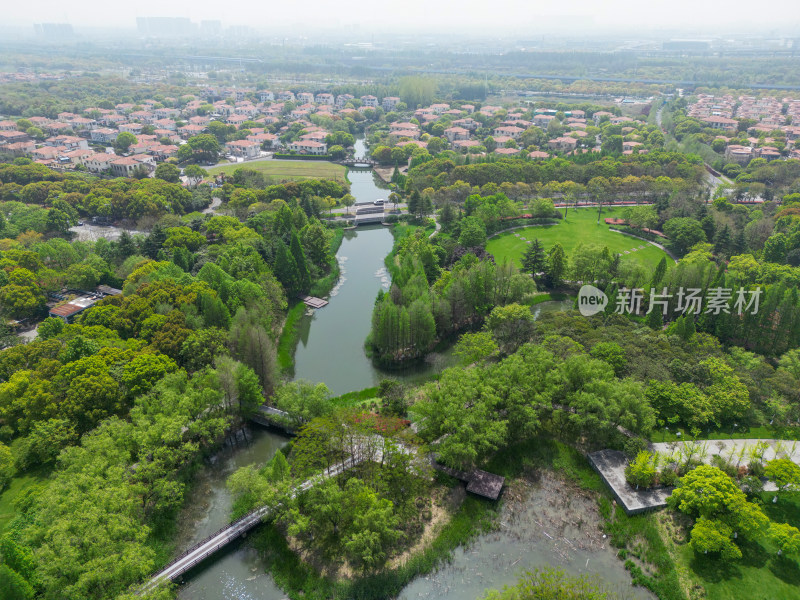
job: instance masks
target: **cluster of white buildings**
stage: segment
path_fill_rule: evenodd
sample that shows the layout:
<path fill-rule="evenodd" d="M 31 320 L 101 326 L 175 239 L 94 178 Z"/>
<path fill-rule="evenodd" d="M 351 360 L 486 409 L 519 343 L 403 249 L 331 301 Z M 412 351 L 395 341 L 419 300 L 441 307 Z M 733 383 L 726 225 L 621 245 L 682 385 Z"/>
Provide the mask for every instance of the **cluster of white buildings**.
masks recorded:
<path fill-rule="evenodd" d="M 789 98 L 742 96 L 735 98 L 730 95 L 716 96 L 702 93 L 687 109 L 687 116 L 695 118 L 708 127 L 719 130 L 720 134 L 717 138 L 726 141 L 725 156 L 727 160 L 741 164 L 746 164 L 754 158 L 764 158 L 770 161 L 782 157 L 781 151 L 769 144 L 774 144 L 777 139 L 763 136 L 780 130 L 788 146 L 800 139 L 800 100 Z M 730 141 L 739 131 L 740 121 L 746 119 L 756 122 L 747 126 L 747 145 L 738 143 L 730 145 Z M 791 158 L 800 158 L 800 149 L 789 149 L 787 155 Z"/>
<path fill-rule="evenodd" d="M 588 140 L 587 126 L 596 125 L 607 115 L 612 124 L 621 124 L 624 135 L 635 131 L 637 123 L 629 117 L 619 116 L 606 112 L 596 112 L 591 120 L 581 109 L 565 113 L 563 120 L 557 120 L 562 134 L 547 141 L 544 149 L 530 151 L 522 147 L 521 138 L 526 131 L 533 127 L 547 131 L 550 123 L 558 119 L 555 110 L 543 109 L 527 112 L 521 108 L 510 109 L 487 135 L 478 135 L 477 131 L 482 128 L 487 119 L 493 119 L 504 109 L 500 106 L 486 105 L 477 110 L 474 105 L 464 104 L 454 108 L 441 102 L 415 111 L 414 116 L 419 125 L 412 122 L 391 122 L 388 139 L 392 144 L 400 146 L 411 144 L 426 147 L 427 143 L 421 140 L 421 130 L 428 125 L 435 123 L 444 117 L 450 117 L 442 134 L 451 149 L 462 152 L 474 152 L 486 146 L 489 136 L 495 143 L 494 153 L 509 156 L 526 156 L 536 159 L 548 158 L 554 152 L 566 153 L 588 151 L 584 146 L 594 147 L 595 139 Z M 623 153 L 645 152 L 640 141 L 625 142 Z M 585 138 L 587 143 L 580 144 Z"/>

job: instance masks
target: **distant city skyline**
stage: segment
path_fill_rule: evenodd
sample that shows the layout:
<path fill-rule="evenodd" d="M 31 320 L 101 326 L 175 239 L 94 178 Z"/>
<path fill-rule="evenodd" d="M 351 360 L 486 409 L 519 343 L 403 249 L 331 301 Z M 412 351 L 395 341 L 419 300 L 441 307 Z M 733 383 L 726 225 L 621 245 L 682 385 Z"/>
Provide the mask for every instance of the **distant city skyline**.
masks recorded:
<path fill-rule="evenodd" d="M 635 29 L 652 34 L 661 30 L 718 33 L 755 33 L 796 37 L 800 21 L 800 10 L 795 0 L 775 0 L 769 3 L 769 10 L 754 10 L 752 3 L 733 0 L 722 5 L 706 0 L 654 0 L 646 4 L 633 0 L 575 0 L 569 3 L 532 3 L 519 0 L 497 0 L 490 5 L 471 1 L 439 0 L 434 11 L 428 2 L 417 0 L 369 5 L 353 0 L 341 0 L 335 3 L 319 0 L 307 0 L 301 3 L 275 3 L 268 5 L 250 0 L 229 5 L 231 11 L 226 11 L 224 5 L 206 0 L 175 0 L 157 5 L 134 5 L 132 10 L 112 11 L 103 0 L 79 0 L 68 5 L 54 0 L 37 0 L 34 10 L 22 3 L 11 3 L 3 8 L 4 27 L 32 27 L 36 23 L 70 23 L 76 28 L 96 28 L 137 29 L 137 18 L 158 17 L 184 17 L 198 25 L 202 21 L 221 21 L 223 27 L 240 26 L 272 30 L 285 28 L 288 34 L 297 34 L 307 30 L 354 28 L 385 32 L 431 31 L 439 28 L 448 36 L 460 33 L 494 35 L 540 34 L 549 31 L 603 33 Z"/>

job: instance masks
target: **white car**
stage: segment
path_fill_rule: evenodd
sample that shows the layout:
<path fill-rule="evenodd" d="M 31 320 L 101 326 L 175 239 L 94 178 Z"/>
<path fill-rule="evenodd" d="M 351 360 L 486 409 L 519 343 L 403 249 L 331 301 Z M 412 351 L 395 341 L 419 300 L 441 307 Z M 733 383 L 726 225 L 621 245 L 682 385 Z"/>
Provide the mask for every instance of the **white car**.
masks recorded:
<path fill-rule="evenodd" d="M 374 205 L 381 206 L 383 206 L 386 200 L 380 199 L 374 201 Z"/>

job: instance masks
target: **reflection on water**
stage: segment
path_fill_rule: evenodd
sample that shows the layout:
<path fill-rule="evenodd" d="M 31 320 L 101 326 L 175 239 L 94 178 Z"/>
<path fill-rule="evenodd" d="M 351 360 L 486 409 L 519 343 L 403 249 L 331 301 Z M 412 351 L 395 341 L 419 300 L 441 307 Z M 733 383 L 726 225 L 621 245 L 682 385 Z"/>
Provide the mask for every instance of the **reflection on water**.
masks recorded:
<path fill-rule="evenodd" d="M 573 488 L 546 471 L 538 483 L 518 482 L 505 491 L 498 530 L 479 536 L 469 547 L 456 549 L 452 561 L 433 573 L 418 578 L 409 584 L 400 595 L 401 600 L 424 599 L 478 599 L 488 590 L 514 584 L 525 571 L 548 566 L 561 569 L 572 575 L 597 575 L 618 600 L 649 600 L 654 598 L 648 591 L 631 586 L 629 575 L 598 527 L 599 517 L 595 500 L 585 492 Z"/>
<path fill-rule="evenodd" d="M 191 490 L 187 495 L 189 500 L 179 519 L 180 527 L 177 548 L 188 548 L 221 528 L 231 520 L 232 499 L 226 487 L 226 480 L 237 468 L 251 464 L 265 464 L 289 440 L 285 437 L 260 428 L 247 429 L 247 440 L 240 438 L 240 445 L 223 449 L 210 460 L 211 464 L 199 472 Z M 237 542 L 186 574 L 186 585 L 180 587 L 179 598 L 183 600 L 214 600 L 225 599 L 248 600 L 252 599 L 279 600 L 286 597 L 266 573 L 257 552 L 244 542 Z"/>
<path fill-rule="evenodd" d="M 630 588 L 630 578 L 621 563 L 599 537 L 596 525 L 575 526 L 564 521 L 588 514 L 594 501 L 572 493 L 564 505 L 564 495 L 554 503 L 551 486 L 540 485 L 521 500 L 506 496 L 500 531 L 479 536 L 469 548 L 456 550 L 453 562 L 431 575 L 416 579 L 402 592 L 401 599 L 432 598 L 472 599 L 481 596 L 485 589 L 513 583 L 522 570 L 544 565 L 562 566 L 571 573 L 598 573 L 625 598 L 648 599 L 650 594 Z M 391 250 L 393 239 L 389 229 L 379 226 L 346 231 L 337 259 L 342 276 L 330 293 L 330 303 L 320 310 L 309 311 L 299 324 L 299 342 L 295 358 L 295 378 L 325 383 L 335 395 L 376 385 L 383 378 L 389 376 L 412 381 L 455 364 L 451 351 L 430 354 L 423 363 L 394 373 L 377 369 L 365 353 L 364 342 L 370 330 L 372 309 L 379 290 L 388 290 L 391 282 L 383 259 Z M 232 501 L 224 483 L 234 470 L 249 463 L 265 464 L 288 439 L 260 429 L 250 430 L 251 442 L 237 449 L 223 451 L 199 474 L 182 517 L 178 548 L 187 548 L 225 525 L 230 520 Z M 286 597 L 267 574 L 257 552 L 241 540 L 187 574 L 178 596 L 182 600 L 280 600 Z M 377 186 L 371 170 L 350 170 L 351 189 L 358 202 L 367 202 L 387 196 L 387 192 Z M 572 300 L 545 302 L 534 307 L 535 318 L 546 312 L 572 309 Z M 363 140 L 356 141 L 356 156 L 364 156 Z"/>

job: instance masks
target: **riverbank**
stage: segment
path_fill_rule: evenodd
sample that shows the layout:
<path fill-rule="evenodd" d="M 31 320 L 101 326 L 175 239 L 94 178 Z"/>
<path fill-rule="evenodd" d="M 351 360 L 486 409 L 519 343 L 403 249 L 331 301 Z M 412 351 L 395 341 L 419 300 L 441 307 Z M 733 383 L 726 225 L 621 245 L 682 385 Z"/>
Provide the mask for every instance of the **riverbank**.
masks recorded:
<path fill-rule="evenodd" d="M 601 481 L 578 451 L 551 440 L 536 440 L 498 454 L 487 468 L 507 476 L 507 487 L 500 501 L 496 503 L 467 495 L 462 484 L 442 474 L 435 476 L 447 488 L 440 505 L 446 516 L 427 542 L 417 543 L 414 552 L 404 554 L 405 561 L 383 571 L 365 576 L 337 577 L 326 576 L 293 552 L 281 531 L 270 523 L 253 535 L 253 542 L 273 578 L 289 597 L 310 600 L 341 598 L 368 600 L 388 597 L 411 598 L 477 598 L 485 589 L 513 583 L 520 571 L 546 565 L 562 567 L 574 574 L 599 573 L 627 598 L 650 600 L 653 596 L 641 589 L 632 588 L 627 572 L 603 531 L 609 521 L 603 511 L 608 495 Z"/>
<path fill-rule="evenodd" d="M 294 354 L 299 341 L 300 329 L 299 324 L 308 309 L 304 303 L 299 301 L 289 307 L 284 322 L 278 341 L 277 356 L 278 365 L 282 375 L 292 378 L 294 365 Z M 330 261 L 330 273 L 314 283 L 309 294 L 320 298 L 327 296 L 331 291 L 340 277 L 340 270 L 336 255 L 342 243 L 345 231 L 341 228 L 334 228 L 332 237 L 330 241 L 330 248 L 333 256 Z"/>

